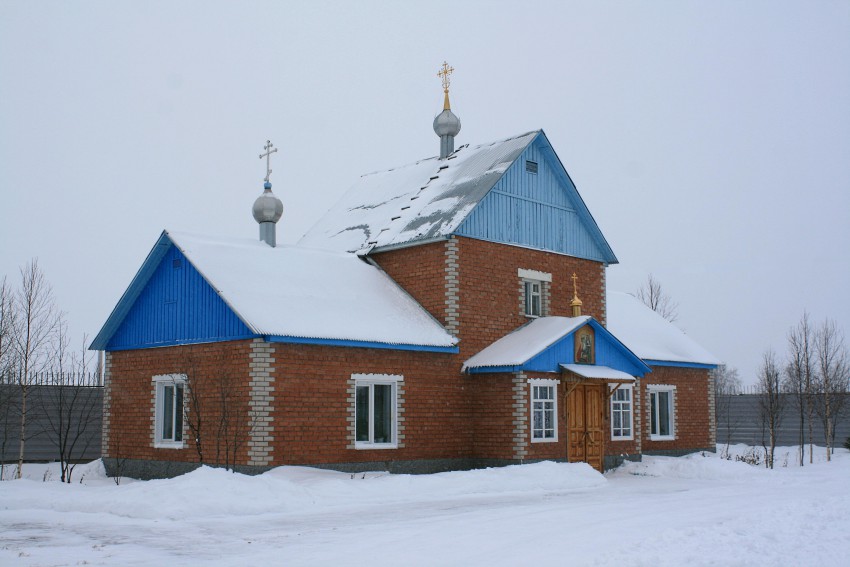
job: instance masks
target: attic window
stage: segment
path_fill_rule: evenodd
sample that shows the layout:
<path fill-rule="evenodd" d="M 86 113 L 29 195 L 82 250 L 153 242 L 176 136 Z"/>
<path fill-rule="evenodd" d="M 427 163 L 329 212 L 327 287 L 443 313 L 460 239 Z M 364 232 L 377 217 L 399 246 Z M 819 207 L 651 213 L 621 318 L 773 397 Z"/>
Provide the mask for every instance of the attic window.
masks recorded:
<path fill-rule="evenodd" d="M 180 258 L 177 258 L 173 259 L 172 265 L 174 269 L 178 269 L 182 267 L 182 262 Z"/>
<path fill-rule="evenodd" d="M 538 172 L 538 163 L 533 161 L 527 160 L 526 160 L 525 164 L 525 168 L 527 172 L 535 174 L 539 173 Z"/>

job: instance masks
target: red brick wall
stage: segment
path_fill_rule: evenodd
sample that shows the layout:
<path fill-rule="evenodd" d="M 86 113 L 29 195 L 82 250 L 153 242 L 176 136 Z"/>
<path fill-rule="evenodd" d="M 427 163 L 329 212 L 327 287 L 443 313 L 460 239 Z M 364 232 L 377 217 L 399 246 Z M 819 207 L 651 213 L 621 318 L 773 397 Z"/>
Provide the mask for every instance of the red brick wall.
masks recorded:
<path fill-rule="evenodd" d="M 648 452 L 658 450 L 680 450 L 706 448 L 712 447 L 710 432 L 709 397 L 709 371 L 705 369 L 670 367 L 652 367 L 652 372 L 646 375 L 641 383 L 642 417 L 642 452 Z M 663 384 L 676 386 L 675 401 L 675 439 L 671 441 L 650 441 L 649 402 L 647 386 L 651 384 Z"/>
<path fill-rule="evenodd" d="M 199 377 L 189 384 L 194 386 L 204 410 L 202 425 L 212 427 L 218 422 L 217 397 L 220 390 L 210 378 L 226 378 L 232 382 L 231 408 L 243 409 L 247 424 L 248 376 L 248 355 L 250 351 L 250 341 L 231 342 L 115 352 L 111 353 L 110 380 L 108 384 L 110 400 L 108 446 L 105 456 L 116 458 L 127 458 L 169 461 L 198 462 L 199 458 L 190 431 L 185 432 L 185 449 L 154 448 L 152 440 L 154 407 L 152 378 L 157 375 L 172 374 L 186 374 Z M 205 462 L 213 462 L 215 451 L 211 433 L 201 436 L 205 444 Z M 239 452 L 238 460 L 241 464 L 247 460 L 247 437 Z"/>
<path fill-rule="evenodd" d="M 474 435 L 474 439 L 471 456 L 480 459 L 513 459 L 513 440 L 514 426 L 513 421 L 512 374 L 479 374 L 470 376 L 470 406 Z"/>
<path fill-rule="evenodd" d="M 275 354 L 275 436 L 274 465 L 290 464 L 466 458 L 473 438 L 466 393 L 471 379 L 460 374 L 456 356 L 447 354 L 306 345 L 278 345 Z M 347 448 L 353 441 L 347 428 L 350 403 L 348 381 L 353 374 L 373 374 L 395 374 L 404 376 L 404 447 L 396 449 L 361 450 Z"/>
<path fill-rule="evenodd" d="M 445 325 L 445 267 L 446 241 L 433 243 L 374 254 L 372 257 L 379 266 L 426 309 L 430 313 Z"/>
<path fill-rule="evenodd" d="M 573 295 L 571 275 L 575 272 L 578 276 L 579 296 L 583 303 L 583 313 L 601 320 L 604 316 L 603 264 L 597 262 L 536 250 L 459 237 L 460 290 L 460 350 L 464 360 L 529 320 L 519 310 L 519 286 L 518 269 L 531 269 L 552 274 L 549 315 L 571 316 L 570 301 Z"/>

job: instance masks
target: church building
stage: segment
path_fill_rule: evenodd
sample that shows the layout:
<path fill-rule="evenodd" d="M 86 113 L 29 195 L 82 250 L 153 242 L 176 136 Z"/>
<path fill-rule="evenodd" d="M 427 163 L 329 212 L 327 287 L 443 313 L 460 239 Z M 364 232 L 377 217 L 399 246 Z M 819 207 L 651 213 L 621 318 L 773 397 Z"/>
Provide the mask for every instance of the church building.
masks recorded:
<path fill-rule="evenodd" d="M 443 64 L 444 107 L 432 125 L 440 140 L 440 155 L 363 177 L 294 245 L 277 245 L 275 227 L 284 207 L 272 191 L 268 161 L 276 149 L 267 143 L 265 189 L 253 206 L 261 238 L 230 239 L 164 230 L 90 347 L 105 352 L 103 455 L 109 473 L 142 478 L 173 476 L 203 464 L 228 466 L 242 472 L 258 473 L 280 465 L 305 465 L 351 471 L 432 472 L 543 461 L 584 461 L 601 471 L 644 454 L 678 455 L 715 448 L 713 384 L 710 372 L 720 361 L 632 296 L 607 290 L 605 269 L 618 261 L 542 129 L 485 144 L 454 146 L 461 124 L 449 106 L 449 67 Z"/>

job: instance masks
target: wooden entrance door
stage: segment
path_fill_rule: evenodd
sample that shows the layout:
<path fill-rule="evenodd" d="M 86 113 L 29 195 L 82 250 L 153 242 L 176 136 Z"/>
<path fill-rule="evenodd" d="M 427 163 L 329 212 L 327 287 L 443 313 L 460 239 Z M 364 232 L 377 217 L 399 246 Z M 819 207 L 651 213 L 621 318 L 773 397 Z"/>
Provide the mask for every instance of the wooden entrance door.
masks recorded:
<path fill-rule="evenodd" d="M 598 470 L 602 472 L 604 449 L 604 385 L 577 384 L 567 398 L 568 458 L 568 462 L 586 462 Z"/>

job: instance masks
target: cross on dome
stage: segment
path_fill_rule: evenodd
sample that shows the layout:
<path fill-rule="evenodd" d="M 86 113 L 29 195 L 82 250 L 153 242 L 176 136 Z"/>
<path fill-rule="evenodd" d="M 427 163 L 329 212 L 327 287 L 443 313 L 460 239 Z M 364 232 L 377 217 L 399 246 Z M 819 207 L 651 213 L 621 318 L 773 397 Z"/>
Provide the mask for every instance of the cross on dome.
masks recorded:
<path fill-rule="evenodd" d="M 267 173 L 265 179 L 264 178 L 265 183 L 270 183 L 269 179 L 272 172 L 270 165 L 270 155 L 278 151 L 268 139 L 264 149 L 267 151 L 258 157 L 261 159 L 265 156 L 267 163 Z"/>
<path fill-rule="evenodd" d="M 450 85 L 450 78 L 449 76 L 453 73 L 454 69 L 448 65 L 445 60 L 437 74 L 441 79 L 443 88 L 445 93 L 447 93 Z"/>

